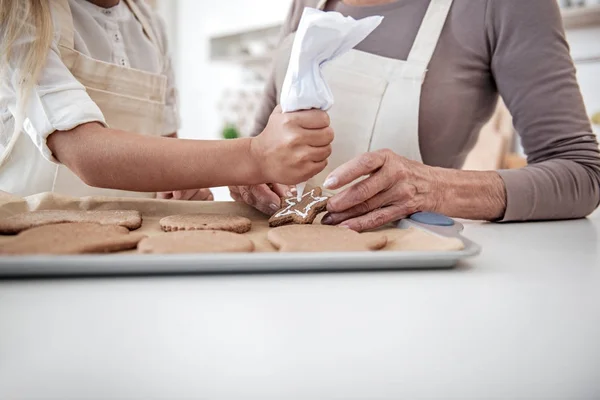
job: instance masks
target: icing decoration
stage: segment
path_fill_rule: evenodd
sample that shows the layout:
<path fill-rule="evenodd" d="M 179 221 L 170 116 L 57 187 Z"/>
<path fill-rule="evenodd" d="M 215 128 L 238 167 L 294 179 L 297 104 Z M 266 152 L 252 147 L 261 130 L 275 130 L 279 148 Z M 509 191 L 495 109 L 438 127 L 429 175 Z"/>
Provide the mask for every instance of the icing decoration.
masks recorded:
<path fill-rule="evenodd" d="M 313 206 L 323 201 L 327 200 L 327 197 L 315 196 L 314 190 L 313 190 L 303 195 L 300 202 L 293 198 L 287 199 L 284 201 L 287 203 L 287 207 L 275 214 L 275 217 L 282 217 L 288 215 L 294 214 L 299 216 L 302 218 L 306 218 Z M 308 198 L 311 202 L 305 202 Z"/>
<path fill-rule="evenodd" d="M 284 199 L 284 207 L 272 216 L 269 222 L 273 226 L 283 225 L 288 223 L 309 224 L 313 222 L 317 214 L 325 210 L 328 198 L 329 197 L 323 196 L 320 188 L 316 188 L 303 194 L 300 200 L 295 197 L 296 196 Z"/>

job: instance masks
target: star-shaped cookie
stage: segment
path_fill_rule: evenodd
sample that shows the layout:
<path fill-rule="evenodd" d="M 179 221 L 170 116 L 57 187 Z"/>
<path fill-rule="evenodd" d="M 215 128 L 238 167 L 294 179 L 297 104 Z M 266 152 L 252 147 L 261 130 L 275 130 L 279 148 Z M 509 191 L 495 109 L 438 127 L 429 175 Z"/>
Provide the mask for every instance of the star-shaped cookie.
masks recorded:
<path fill-rule="evenodd" d="M 325 211 L 327 205 L 328 197 L 322 195 L 322 189 L 318 187 L 303 194 L 299 202 L 296 197 L 287 198 L 283 200 L 283 207 L 272 216 L 269 220 L 269 226 L 274 227 L 291 224 L 312 224 L 319 213 Z"/>

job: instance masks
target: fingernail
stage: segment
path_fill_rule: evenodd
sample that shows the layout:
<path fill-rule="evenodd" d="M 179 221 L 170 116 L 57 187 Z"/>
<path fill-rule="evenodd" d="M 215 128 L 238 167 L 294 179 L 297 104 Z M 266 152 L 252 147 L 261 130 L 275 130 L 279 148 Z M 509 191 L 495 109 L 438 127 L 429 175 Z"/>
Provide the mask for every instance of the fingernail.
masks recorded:
<path fill-rule="evenodd" d="M 347 229 L 351 229 L 351 227 L 347 225 L 339 225 L 339 227 Z"/>
<path fill-rule="evenodd" d="M 325 181 L 323 185 L 326 188 L 330 188 L 338 184 L 338 179 L 335 177 L 328 177 Z"/>
<path fill-rule="evenodd" d="M 329 225 L 331 225 L 333 221 L 332 217 L 330 215 L 326 215 L 322 220 L 322 224 Z"/>
<path fill-rule="evenodd" d="M 293 195 L 294 194 L 290 191 L 288 191 L 285 193 L 287 197 L 292 197 Z"/>
<path fill-rule="evenodd" d="M 274 210 L 275 211 L 279 210 L 280 206 L 276 204 L 272 203 L 271 205 L 270 203 L 270 208 Z"/>
<path fill-rule="evenodd" d="M 289 190 L 291 190 L 292 194 L 296 192 L 298 190 L 294 187 L 293 187 Z"/>

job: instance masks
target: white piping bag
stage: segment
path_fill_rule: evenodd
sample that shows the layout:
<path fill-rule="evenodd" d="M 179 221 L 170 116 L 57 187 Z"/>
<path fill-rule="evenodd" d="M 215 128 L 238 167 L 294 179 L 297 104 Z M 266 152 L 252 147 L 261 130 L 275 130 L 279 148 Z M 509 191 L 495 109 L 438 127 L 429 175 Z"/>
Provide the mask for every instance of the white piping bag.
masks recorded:
<path fill-rule="evenodd" d="M 308 7 L 304 9 L 294 41 L 287 71 L 281 91 L 280 102 L 283 112 L 292 112 L 300 110 L 315 109 L 328 110 L 333 106 L 334 98 L 323 76 L 322 67 L 336 58 L 349 51 L 367 37 L 381 23 L 383 16 L 373 16 L 358 20 L 344 16 L 337 12 L 326 12 Z M 306 183 L 296 185 L 298 200 L 302 197 Z"/>

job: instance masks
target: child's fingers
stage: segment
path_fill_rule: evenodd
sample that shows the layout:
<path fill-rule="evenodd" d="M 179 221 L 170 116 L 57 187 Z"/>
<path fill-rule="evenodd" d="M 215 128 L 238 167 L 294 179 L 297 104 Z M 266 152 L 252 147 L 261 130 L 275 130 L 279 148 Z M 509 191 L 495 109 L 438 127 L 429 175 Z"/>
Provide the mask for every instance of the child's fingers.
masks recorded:
<path fill-rule="evenodd" d="M 208 189 L 198 189 L 194 195 L 190 198 L 190 200 L 199 201 L 213 201 L 214 199 L 213 193 Z"/>
<path fill-rule="evenodd" d="M 279 209 L 281 202 L 280 197 L 265 184 L 261 185 L 245 186 L 239 187 L 241 196 L 244 202 L 254 207 L 265 214 L 271 215 Z"/>
<path fill-rule="evenodd" d="M 160 192 L 158 193 L 157 194 L 157 199 L 164 199 L 162 200 L 168 199 L 172 199 L 173 197 L 173 192 Z"/>
<path fill-rule="evenodd" d="M 293 196 L 292 189 L 294 188 L 287 185 L 279 184 L 271 184 L 270 186 L 271 190 L 281 198 L 283 197 L 288 198 L 286 197 L 291 197 Z"/>
<path fill-rule="evenodd" d="M 185 200 L 189 200 L 190 196 L 191 198 L 190 191 L 174 191 L 173 194 L 173 200 L 181 200 L 181 201 Z"/>
<path fill-rule="evenodd" d="M 240 193 L 240 189 L 236 186 L 229 186 L 230 195 L 234 201 L 239 202 L 243 202 L 243 200 Z"/>
<path fill-rule="evenodd" d="M 326 145 L 326 146 L 310 148 L 309 153 L 309 159 L 312 161 L 316 162 L 320 162 L 329 158 L 329 157 L 332 153 L 332 149 L 331 145 Z"/>

